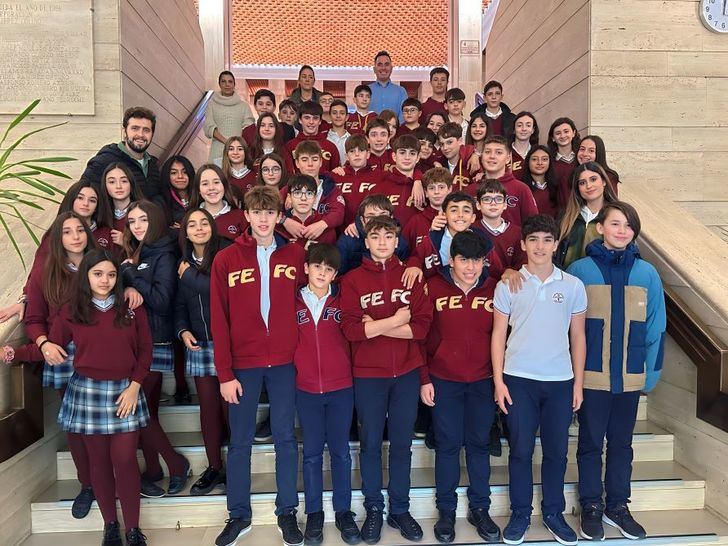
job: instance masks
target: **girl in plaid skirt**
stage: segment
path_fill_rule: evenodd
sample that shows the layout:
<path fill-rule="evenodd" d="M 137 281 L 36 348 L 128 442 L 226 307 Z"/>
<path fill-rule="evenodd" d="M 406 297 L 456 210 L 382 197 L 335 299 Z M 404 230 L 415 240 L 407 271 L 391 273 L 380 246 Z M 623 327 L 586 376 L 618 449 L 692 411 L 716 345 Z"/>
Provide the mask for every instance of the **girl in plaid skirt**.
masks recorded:
<path fill-rule="evenodd" d="M 172 372 L 174 364 L 172 342 L 174 334 L 173 329 L 174 299 L 176 286 L 175 267 L 175 241 L 169 231 L 165 214 L 156 204 L 143 200 L 130 204 L 127 214 L 127 224 L 124 231 L 123 245 L 127 258 L 121 265 L 121 272 L 125 286 L 131 286 L 139 292 L 144 300 L 143 304 L 148 316 L 154 345 L 151 369 L 142 386 L 150 409 L 150 423 L 141 433 L 141 445 L 146 465 L 142 486 L 142 495 L 149 497 L 161 497 L 166 492 L 153 483 L 164 478 L 159 459 L 160 454 L 169 468 L 170 477 L 168 494 L 177 494 L 185 487 L 190 471 L 189 460 L 175 451 L 159 422 L 158 417 L 163 372 Z"/>
<path fill-rule="evenodd" d="M 201 429 L 209 465 L 191 489 L 193 495 L 205 495 L 221 484 L 225 484 L 225 474 L 222 463 L 221 449 L 227 426 L 227 406 L 220 394 L 220 388 L 214 364 L 213 344 L 210 328 L 210 271 L 214 257 L 218 250 L 231 244 L 228 240 L 218 236 L 215 220 L 206 209 L 193 209 L 186 214 L 181 223 L 179 243 L 184 255 L 177 272 L 179 277 L 175 313 L 175 331 L 186 347 L 186 373 L 194 377 L 200 404 Z"/>
<path fill-rule="evenodd" d="M 109 251 L 97 249 L 89 252 L 80 263 L 77 281 L 71 295 L 70 302 L 62 308 L 50 331 L 49 338 L 63 347 L 73 340 L 76 347 L 74 372 L 68 384 L 58 418 L 59 423 L 64 430 L 81 436 L 89 456 L 93 489 L 105 523 L 102 546 L 117 546 L 122 544 L 116 510 L 116 498 L 118 494 L 127 531 L 126 538 L 128 546 L 146 546 L 146 538 L 139 529 L 140 483 L 136 454 L 140 431 L 149 422 L 149 414 L 141 385 L 148 372 L 152 356 L 152 342 L 146 313 L 143 306 L 132 312 L 124 301 L 121 284 L 117 280 L 118 263 Z"/>
<path fill-rule="evenodd" d="M 46 244 L 45 258 L 40 260 L 41 266 L 33 268 L 26 286 L 27 302 L 24 319 L 27 336 L 33 341 L 11 353 L 6 350 L 6 361 L 12 361 L 12 357 L 18 362 L 44 361 L 43 370 L 43 386 L 50 386 L 63 397 L 68 381 L 73 373 L 73 343 L 58 345 L 48 340 L 48 333 L 62 306 L 70 298 L 69 289 L 84 254 L 95 247 L 93 235 L 83 217 L 73 212 L 68 211 L 59 214 L 48 230 L 43 240 Z M 81 437 L 71 431 L 68 435 L 68 443 L 82 488 L 72 504 L 72 515 L 77 518 L 84 518 L 88 513 L 94 498 L 90 475 L 88 457 Z"/>

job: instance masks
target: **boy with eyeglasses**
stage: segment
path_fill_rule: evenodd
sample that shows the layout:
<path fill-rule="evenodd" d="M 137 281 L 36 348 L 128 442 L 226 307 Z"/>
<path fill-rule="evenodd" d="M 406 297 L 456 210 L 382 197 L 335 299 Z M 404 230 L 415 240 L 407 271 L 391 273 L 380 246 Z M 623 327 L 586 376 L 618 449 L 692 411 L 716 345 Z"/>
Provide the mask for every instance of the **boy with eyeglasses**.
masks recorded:
<path fill-rule="evenodd" d="M 493 244 L 495 251 L 505 268 L 517 272 L 526 262 L 526 258 L 521 248 L 521 230 L 519 226 L 511 222 L 507 222 L 502 216 L 506 209 L 507 192 L 501 183 L 494 179 L 488 179 L 479 186 L 477 194 L 477 206 L 482 216 L 481 227 Z"/>
<path fill-rule="evenodd" d="M 395 138 L 403 135 L 412 133 L 420 127 L 421 110 L 422 108 L 421 102 L 415 98 L 409 98 L 403 101 L 401 109 L 404 122 L 399 127 L 395 135 Z"/>
<path fill-rule="evenodd" d="M 317 184 L 315 179 L 308 175 L 299 174 L 290 178 L 287 187 L 292 208 L 286 210 L 284 217 L 294 222 L 299 222 L 304 228 L 323 220 L 323 216 L 313 208 L 317 190 Z M 299 237 L 293 237 L 284 230 L 278 230 L 282 235 L 288 237 L 291 242 L 295 242 L 307 249 L 314 243 L 323 243 L 334 244 L 336 240 L 336 231 L 328 225 L 318 237 L 313 238 Z"/>

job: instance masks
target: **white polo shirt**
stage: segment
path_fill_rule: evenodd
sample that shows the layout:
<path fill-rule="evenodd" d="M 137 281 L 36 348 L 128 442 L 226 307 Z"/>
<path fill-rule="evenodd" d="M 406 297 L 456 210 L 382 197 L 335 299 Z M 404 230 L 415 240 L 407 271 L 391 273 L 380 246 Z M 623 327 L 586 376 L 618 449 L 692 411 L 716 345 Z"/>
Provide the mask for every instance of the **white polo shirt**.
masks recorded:
<path fill-rule="evenodd" d="M 572 316 L 586 312 L 587 304 L 586 290 L 581 280 L 555 267 L 551 275 L 542 283 L 538 276 L 530 274 L 524 265 L 520 271 L 525 280 L 520 291 L 512 295 L 506 283 L 499 282 L 495 290 L 494 307 L 500 313 L 509 316 L 511 331 L 507 341 L 504 370 L 504 374 L 541 381 L 562 381 L 574 378 L 569 348 L 569 329 Z"/>

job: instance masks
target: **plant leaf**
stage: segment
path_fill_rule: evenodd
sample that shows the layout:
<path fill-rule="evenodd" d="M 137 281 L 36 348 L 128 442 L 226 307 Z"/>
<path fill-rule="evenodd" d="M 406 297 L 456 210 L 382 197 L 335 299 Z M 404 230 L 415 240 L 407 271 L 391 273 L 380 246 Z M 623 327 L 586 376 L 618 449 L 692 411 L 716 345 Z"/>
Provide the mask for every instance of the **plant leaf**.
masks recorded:
<path fill-rule="evenodd" d="M 24 269 L 26 269 L 26 265 L 19 247 L 9 227 L 6 222 L 2 213 L 0 213 L 0 223 L 5 230 L 15 250 L 19 257 Z"/>
<path fill-rule="evenodd" d="M 48 197 L 47 196 L 24 190 L 12 190 L 17 193 L 34 197 L 39 199 L 43 199 L 54 203 L 60 205 L 61 202 L 55 199 Z"/>
<path fill-rule="evenodd" d="M 15 202 L 18 203 L 23 204 L 32 208 L 39 210 L 45 210 L 41 206 L 36 203 L 29 201 L 25 199 L 21 199 L 20 197 L 16 197 Z"/>
<path fill-rule="evenodd" d="M 36 179 L 23 176 L 16 176 L 14 177 L 37 189 L 49 195 L 54 195 L 55 192 L 48 188 L 45 184 L 41 183 Z"/>
<path fill-rule="evenodd" d="M 38 171 L 55 176 L 66 179 L 71 179 L 72 177 L 64 173 L 57 170 L 46 167 L 39 166 L 37 165 L 33 165 L 26 163 L 25 166 Z"/>
<path fill-rule="evenodd" d="M 74 158 L 63 156 L 58 156 L 56 157 L 43 157 L 39 158 L 31 159 L 10 163 L 4 165 L 0 164 L 0 173 L 7 171 L 12 168 L 21 165 L 26 165 L 30 163 L 47 163 L 54 162 L 58 163 L 63 162 L 76 161 L 76 159 Z"/>
<path fill-rule="evenodd" d="M 64 121 L 59 123 L 43 127 L 30 132 L 26 133 L 18 139 L 9 147 L 6 150 L 2 156 L 0 156 L 0 164 L 4 164 L 12 151 L 16 148 L 26 139 L 35 134 L 57 127 L 64 125 L 68 123 L 68 121 Z"/>
<path fill-rule="evenodd" d="M 39 246 L 40 242 L 28 223 L 21 214 L 19 210 L 14 206 L 10 207 L 17 213 L 18 217 L 23 224 L 26 229 L 37 246 Z"/>
<path fill-rule="evenodd" d="M 7 128 L 0 142 L 0 147 L 2 146 L 10 132 L 13 128 L 17 126 L 21 121 L 27 117 L 30 113 L 39 103 L 41 99 L 35 99 L 30 105 L 13 120 Z"/>

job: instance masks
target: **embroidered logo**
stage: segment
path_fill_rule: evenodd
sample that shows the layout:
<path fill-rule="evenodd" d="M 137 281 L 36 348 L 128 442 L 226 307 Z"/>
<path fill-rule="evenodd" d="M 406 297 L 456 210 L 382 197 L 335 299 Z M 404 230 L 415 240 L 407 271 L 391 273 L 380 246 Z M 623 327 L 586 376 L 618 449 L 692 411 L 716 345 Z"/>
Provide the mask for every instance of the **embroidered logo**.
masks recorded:
<path fill-rule="evenodd" d="M 563 303 L 564 299 L 564 297 L 562 293 L 557 292 L 552 295 L 552 301 L 559 304 Z"/>
<path fill-rule="evenodd" d="M 149 267 L 149 264 L 145 263 L 140 263 L 138 267 L 137 266 L 137 270 L 143 270 Z"/>
<path fill-rule="evenodd" d="M 238 230 L 236 226 L 234 225 L 229 225 L 227 229 L 229 233 L 234 234 L 238 232 Z"/>

